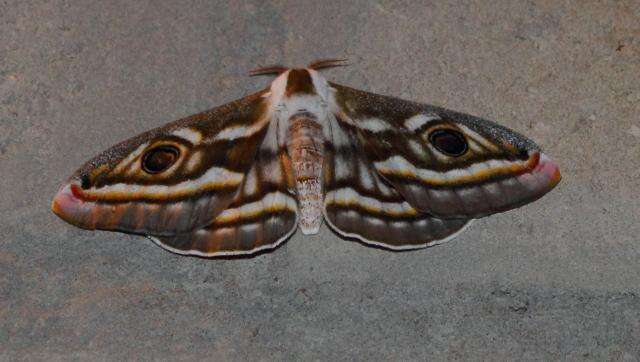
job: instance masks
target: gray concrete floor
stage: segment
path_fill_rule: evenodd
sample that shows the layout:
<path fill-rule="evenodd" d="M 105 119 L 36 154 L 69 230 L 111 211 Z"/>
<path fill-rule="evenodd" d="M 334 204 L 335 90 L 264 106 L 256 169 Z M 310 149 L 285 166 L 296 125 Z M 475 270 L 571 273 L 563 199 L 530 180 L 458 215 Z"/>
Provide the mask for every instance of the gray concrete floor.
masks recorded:
<path fill-rule="evenodd" d="M 235 360 L 542 359 L 632 360 L 640 358 L 640 197 L 640 1 L 625 1 L 277 1 L 40 1 L 4 0 L 0 8 L 0 359 L 84 359 L 159 358 Z M 320 235 L 305 238 L 298 233 L 278 250 L 252 259 L 209 260 L 173 255 L 143 238 L 115 233 L 82 231 L 64 223 L 49 211 L 50 200 L 62 181 L 86 159 L 119 141 L 161 124 L 238 98 L 267 84 L 268 79 L 246 77 L 247 70 L 272 63 L 302 65 L 317 58 L 347 56 L 353 65 L 325 72 L 329 79 L 362 89 L 435 104 L 496 120 L 535 139 L 561 166 L 563 181 L 550 195 L 524 208 L 480 220 L 453 242 L 423 251 L 396 253 L 370 248 L 342 239 L 324 227 Z"/>

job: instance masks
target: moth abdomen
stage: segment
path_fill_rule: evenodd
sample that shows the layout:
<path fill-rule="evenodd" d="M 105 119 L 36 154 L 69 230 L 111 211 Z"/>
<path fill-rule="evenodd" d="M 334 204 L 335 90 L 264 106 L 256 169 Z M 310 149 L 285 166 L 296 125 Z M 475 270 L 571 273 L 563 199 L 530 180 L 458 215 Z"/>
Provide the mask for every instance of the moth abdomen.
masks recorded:
<path fill-rule="evenodd" d="M 299 223 L 303 233 L 308 234 L 318 233 L 322 220 L 323 187 L 322 189 L 324 156 L 324 141 L 323 128 L 314 114 L 304 111 L 292 115 L 289 119 L 286 145 L 287 153 L 291 161 L 292 170 L 295 180 L 296 192 L 300 213 Z"/>

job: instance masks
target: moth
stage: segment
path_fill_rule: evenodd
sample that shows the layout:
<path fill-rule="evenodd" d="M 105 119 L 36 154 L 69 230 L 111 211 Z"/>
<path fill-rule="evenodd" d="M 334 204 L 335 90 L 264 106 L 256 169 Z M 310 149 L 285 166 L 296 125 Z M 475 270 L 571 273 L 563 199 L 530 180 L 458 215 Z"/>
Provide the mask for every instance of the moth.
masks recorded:
<path fill-rule="evenodd" d="M 461 232 L 472 220 L 518 207 L 538 199 L 555 187 L 561 178 L 557 165 L 546 156 L 534 142 L 515 132 L 488 120 L 434 106 L 371 93 L 329 82 L 319 73 L 320 69 L 343 65 L 342 60 L 322 60 L 303 68 L 268 67 L 254 71 L 255 75 L 273 74 L 275 78 L 267 88 L 238 100 L 146 132 L 116 145 L 90 160 L 70 177 L 53 199 L 52 211 L 65 221 L 81 228 L 108 230 L 145 235 L 162 247 L 177 254 L 204 256 L 246 255 L 278 247 L 300 227 L 303 234 L 316 234 L 323 222 L 340 235 L 366 244 L 393 250 L 417 249 L 443 243 Z"/>

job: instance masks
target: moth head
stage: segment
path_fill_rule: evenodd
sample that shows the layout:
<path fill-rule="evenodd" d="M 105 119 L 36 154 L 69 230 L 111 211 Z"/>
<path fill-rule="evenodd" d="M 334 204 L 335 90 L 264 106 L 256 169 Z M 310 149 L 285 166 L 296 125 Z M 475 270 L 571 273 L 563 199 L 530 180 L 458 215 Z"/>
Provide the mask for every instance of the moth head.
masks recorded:
<path fill-rule="evenodd" d="M 435 115 L 421 114 L 408 119 L 405 124 L 407 128 L 414 131 L 409 137 L 416 137 L 416 153 L 422 156 L 422 160 L 410 160 L 393 159 L 378 164 L 377 168 L 398 187 L 408 201 L 423 211 L 442 218 L 475 218 L 515 208 L 540 198 L 556 186 L 561 178 L 557 165 L 546 156 L 534 142 L 514 131 L 489 121 L 452 112 Z"/>
<path fill-rule="evenodd" d="M 213 215 L 220 211 L 220 202 L 232 197 L 236 187 L 241 181 L 242 176 L 224 168 L 210 167 L 220 155 L 207 151 L 201 132 L 193 128 L 169 128 L 154 130 L 116 145 L 90 160 L 74 173 L 62 187 L 54 199 L 52 206 L 53 211 L 64 220 L 81 228 L 112 230 L 157 235 L 170 235 L 186 232 L 210 223 Z"/>

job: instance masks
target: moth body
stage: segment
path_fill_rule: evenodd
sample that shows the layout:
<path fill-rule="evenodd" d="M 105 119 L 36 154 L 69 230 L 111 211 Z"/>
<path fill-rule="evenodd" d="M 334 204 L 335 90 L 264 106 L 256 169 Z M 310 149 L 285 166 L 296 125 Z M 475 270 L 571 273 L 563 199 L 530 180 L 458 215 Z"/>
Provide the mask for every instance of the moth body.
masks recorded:
<path fill-rule="evenodd" d="M 327 121 L 329 96 L 328 84 L 324 78 L 314 70 L 306 69 L 292 69 L 285 72 L 272 82 L 270 89 L 270 95 L 271 105 L 275 105 L 281 137 L 278 145 L 287 151 L 285 156 L 291 161 L 286 163 L 285 172 L 292 174 L 295 181 L 295 191 L 299 212 L 299 225 L 303 234 L 317 234 L 323 221 L 322 212 L 324 197 L 322 184 L 323 174 L 325 133 L 330 132 Z"/>
<path fill-rule="evenodd" d="M 266 89 L 231 103 L 167 124 L 120 143 L 91 159 L 71 176 L 54 198 L 51 209 L 65 221 L 82 228 L 119 231 L 146 235 L 163 248 L 179 254 L 204 256 L 245 255 L 275 248 L 292 235 L 299 225 L 303 234 L 316 234 L 324 221 L 340 235 L 391 250 L 417 249 L 442 243 L 457 235 L 474 219 L 515 208 L 541 198 L 561 181 L 558 167 L 535 143 L 514 131 L 487 120 L 438 107 L 370 93 L 328 82 L 317 70 L 332 65 L 334 61 L 319 61 L 304 69 L 266 68 L 265 72 L 276 70 L 280 73 Z"/>
<path fill-rule="evenodd" d="M 322 209 L 324 198 L 322 187 L 324 155 L 324 141 L 322 126 L 312 114 L 302 112 L 293 116 L 289 121 L 289 131 L 286 145 L 287 153 L 291 160 L 291 167 L 294 175 L 297 200 L 300 213 L 299 220 L 299 225 L 303 234 L 316 234 L 319 230 L 322 220 Z"/>

